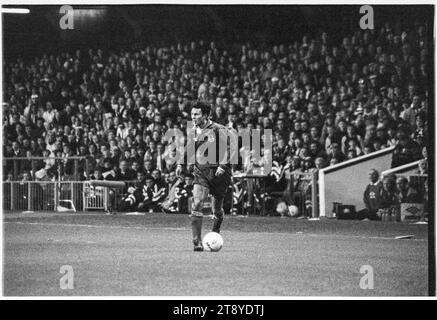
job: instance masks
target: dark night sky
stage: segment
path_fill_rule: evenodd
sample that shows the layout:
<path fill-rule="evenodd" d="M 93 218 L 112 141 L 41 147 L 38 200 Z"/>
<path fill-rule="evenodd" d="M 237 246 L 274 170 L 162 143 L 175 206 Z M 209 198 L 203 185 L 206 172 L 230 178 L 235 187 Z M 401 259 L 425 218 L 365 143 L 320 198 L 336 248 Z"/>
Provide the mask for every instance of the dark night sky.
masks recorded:
<path fill-rule="evenodd" d="M 27 6 L 32 12 L 27 15 L 3 15 L 5 57 L 13 57 L 17 54 L 30 55 L 46 51 L 73 48 L 78 46 L 95 47 L 106 47 L 129 46 L 136 43 L 149 43 L 162 44 L 179 41 L 187 41 L 201 38 L 206 40 L 213 39 L 224 42 L 228 41 L 285 42 L 300 40 L 304 34 L 311 34 L 326 31 L 334 37 L 342 32 L 358 29 L 358 22 L 360 18 L 359 7 L 355 5 L 343 6 L 245 6 L 238 5 L 230 6 L 216 6 L 148 5 L 132 6 L 94 6 L 92 7 L 105 13 L 97 18 L 82 19 L 80 22 L 75 19 L 76 26 L 75 30 L 61 31 L 58 24 L 60 17 L 59 10 L 60 6 Z M 385 23 L 397 20 L 409 25 L 417 21 L 431 23 L 432 6 L 373 6 L 375 13 L 375 26 L 377 30 Z M 84 9 L 85 7 L 72 6 L 76 9 Z"/>

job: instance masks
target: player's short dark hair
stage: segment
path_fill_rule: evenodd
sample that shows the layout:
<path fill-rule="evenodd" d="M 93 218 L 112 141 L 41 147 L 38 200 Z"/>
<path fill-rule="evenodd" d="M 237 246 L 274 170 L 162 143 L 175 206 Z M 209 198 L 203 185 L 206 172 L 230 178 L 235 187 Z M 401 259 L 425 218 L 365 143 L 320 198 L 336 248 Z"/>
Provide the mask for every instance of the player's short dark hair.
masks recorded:
<path fill-rule="evenodd" d="M 209 104 L 203 101 L 195 101 L 197 102 L 193 103 L 192 108 L 201 109 L 203 115 L 205 115 L 209 116 L 211 111 L 211 108 Z"/>

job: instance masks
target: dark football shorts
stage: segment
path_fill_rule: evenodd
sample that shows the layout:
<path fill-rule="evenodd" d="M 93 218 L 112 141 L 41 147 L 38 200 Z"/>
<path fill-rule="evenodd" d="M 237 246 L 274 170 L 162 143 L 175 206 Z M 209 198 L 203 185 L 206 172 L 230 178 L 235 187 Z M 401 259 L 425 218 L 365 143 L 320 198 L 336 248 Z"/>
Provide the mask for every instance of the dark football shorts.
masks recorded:
<path fill-rule="evenodd" d="M 194 180 L 193 184 L 198 184 L 208 188 L 211 195 L 218 198 L 222 197 L 224 198 L 226 194 L 228 188 L 231 184 L 231 177 L 230 172 L 226 171 L 219 177 L 215 176 L 216 170 L 217 172 L 217 167 L 205 167 L 199 168 L 195 165 L 193 175 L 194 173 Z"/>

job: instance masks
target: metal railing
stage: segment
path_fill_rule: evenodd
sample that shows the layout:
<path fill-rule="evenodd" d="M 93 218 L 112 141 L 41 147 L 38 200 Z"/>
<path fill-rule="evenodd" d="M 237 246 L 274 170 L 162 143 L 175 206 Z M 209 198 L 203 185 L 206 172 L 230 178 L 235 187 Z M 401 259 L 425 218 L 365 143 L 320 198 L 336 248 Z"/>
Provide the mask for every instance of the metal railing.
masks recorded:
<path fill-rule="evenodd" d="M 402 175 L 404 172 L 413 170 L 418 168 L 420 162 L 424 160 L 419 160 L 404 165 L 389 169 L 382 172 L 381 173 L 381 178 L 390 174 L 394 174 L 398 175 L 398 174 Z"/>
<path fill-rule="evenodd" d="M 92 186 L 89 181 L 4 181 L 3 186 L 3 210 L 8 211 L 28 211 L 71 212 L 97 210 L 96 211 L 116 210 L 128 188 L 136 185 L 139 181 L 125 181 L 126 187 L 121 189 L 98 186 Z M 317 172 L 304 173 L 298 172 L 293 174 L 299 178 L 296 184 L 296 177 L 288 181 L 287 188 L 283 191 L 272 194 L 266 192 L 265 180 L 266 176 L 246 176 L 238 178 L 244 180 L 245 195 L 240 203 L 233 203 L 231 196 L 231 209 L 240 207 L 244 214 L 249 214 L 249 210 L 259 207 L 258 214 L 264 215 L 270 213 L 271 208 L 266 208 L 267 198 L 271 200 L 282 199 L 298 208 L 299 214 L 308 217 L 318 217 L 318 199 Z M 248 187 L 247 183 L 252 184 Z"/>
<path fill-rule="evenodd" d="M 87 211 L 91 210 L 106 211 L 111 204 L 118 204 L 122 198 L 124 190 L 111 188 L 100 186 L 92 186 L 89 181 L 5 181 L 3 184 L 3 209 L 7 211 L 50 211 L 65 212 L 70 211 L 74 212 L 79 211 Z M 126 181 L 126 188 L 135 184 L 138 181 Z"/>
<path fill-rule="evenodd" d="M 3 209 L 7 211 L 84 211 L 84 181 L 78 181 L 8 181 L 3 183 Z"/>
<path fill-rule="evenodd" d="M 88 182 L 83 182 L 84 190 L 84 198 L 83 205 L 84 203 L 83 209 L 84 211 L 95 210 L 102 210 L 106 211 L 108 204 L 108 188 L 103 187 L 99 186 L 93 186 Z"/>

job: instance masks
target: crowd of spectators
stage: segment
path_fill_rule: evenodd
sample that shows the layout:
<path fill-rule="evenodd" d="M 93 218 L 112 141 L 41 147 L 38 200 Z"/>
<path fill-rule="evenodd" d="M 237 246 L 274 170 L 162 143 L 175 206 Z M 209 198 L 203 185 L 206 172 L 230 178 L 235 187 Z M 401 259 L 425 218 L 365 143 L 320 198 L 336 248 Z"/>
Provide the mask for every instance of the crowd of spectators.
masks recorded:
<path fill-rule="evenodd" d="M 378 30 L 359 30 L 336 43 L 324 32 L 313 38 L 304 35 L 300 41 L 273 45 L 246 44 L 222 46 L 215 42 L 199 41 L 162 47 L 146 46 L 140 49 L 109 51 L 103 49 L 47 54 L 27 62 L 20 58 L 4 62 L 3 153 L 5 157 L 45 157 L 34 167 L 21 163 L 17 173 L 11 161 L 4 164 L 4 176 L 12 180 L 27 172 L 47 179 L 61 173 L 63 177 L 74 174 L 75 164 L 67 158 L 73 156 L 88 156 L 89 172 L 107 179 L 131 180 L 150 176 L 156 169 L 165 180 L 175 171 L 175 165 L 165 161 L 166 144 L 162 135 L 170 128 L 185 130 L 192 102 L 199 98 L 212 104 L 212 120 L 239 131 L 244 128 L 273 129 L 273 161 L 292 170 L 306 170 L 328 166 L 389 147 L 395 146 L 392 167 L 420 159 L 428 144 L 428 61 L 430 55 L 425 26 L 418 24 L 405 31 L 387 24 Z M 85 172 L 85 163 L 79 161 L 79 172 Z M 60 162 L 49 158 L 54 156 L 64 158 Z"/>
<path fill-rule="evenodd" d="M 427 192 L 420 192 L 414 188 L 408 178 L 401 175 L 389 174 L 380 181 L 379 172 L 373 168 L 369 173 L 369 178 L 370 182 L 365 189 L 363 200 L 365 205 L 365 209 L 361 211 L 361 217 L 369 219 L 377 219 L 385 221 L 401 221 L 401 204 L 415 204 L 413 205 L 424 204 L 423 209 L 414 209 L 418 211 L 424 211 L 419 214 L 423 219 L 428 213 L 428 207 Z M 421 187 L 427 187 L 426 177 L 416 186 Z"/>

